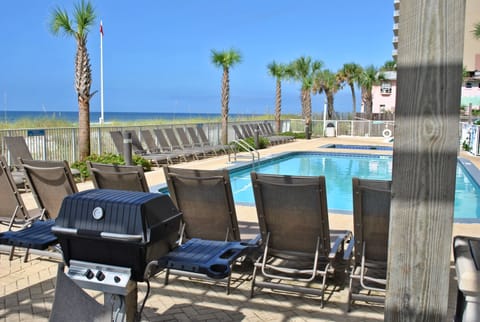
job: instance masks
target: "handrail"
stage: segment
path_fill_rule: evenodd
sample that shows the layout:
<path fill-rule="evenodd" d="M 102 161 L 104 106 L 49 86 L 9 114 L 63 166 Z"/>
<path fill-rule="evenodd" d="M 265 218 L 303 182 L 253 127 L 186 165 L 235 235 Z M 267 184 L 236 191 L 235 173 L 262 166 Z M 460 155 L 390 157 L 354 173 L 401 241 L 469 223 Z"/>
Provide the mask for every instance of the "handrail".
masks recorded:
<path fill-rule="evenodd" d="M 233 142 L 248 152 L 252 155 L 252 161 L 254 166 L 255 162 L 255 153 L 257 156 L 257 161 L 261 160 L 260 159 L 260 155 L 258 151 L 256 149 L 243 139 L 237 139 L 233 141 Z M 234 151 L 234 156 L 235 162 L 237 159 L 237 153 L 235 149 Z"/>

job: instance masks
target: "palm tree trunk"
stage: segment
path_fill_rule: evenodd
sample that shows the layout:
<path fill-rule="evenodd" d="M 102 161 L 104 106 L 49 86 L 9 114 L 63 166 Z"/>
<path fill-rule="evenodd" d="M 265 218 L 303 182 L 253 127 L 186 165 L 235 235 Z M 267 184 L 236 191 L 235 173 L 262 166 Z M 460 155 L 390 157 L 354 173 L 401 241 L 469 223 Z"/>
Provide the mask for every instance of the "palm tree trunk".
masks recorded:
<path fill-rule="evenodd" d="M 334 111 L 334 96 L 331 92 L 327 92 L 326 94 L 327 98 L 327 103 L 328 117 L 329 119 L 333 119 Z"/>
<path fill-rule="evenodd" d="M 224 68 L 223 72 L 222 89 L 222 122 L 221 137 L 221 141 L 224 145 L 228 144 L 228 129 L 229 99 L 229 72 L 228 68 Z"/>
<path fill-rule="evenodd" d="M 277 134 L 281 132 L 281 82 L 278 78 L 277 80 L 276 93 L 276 107 L 275 112 L 276 130 Z"/>
<path fill-rule="evenodd" d="M 356 110 L 356 97 L 354 88 L 354 84 L 352 83 L 350 84 L 349 84 L 351 89 L 352 97 L 352 108 L 353 118 L 355 118 Z"/>
<path fill-rule="evenodd" d="M 90 126 L 89 103 L 91 96 L 90 91 L 92 79 L 91 78 L 91 68 L 89 60 L 89 56 L 87 50 L 85 37 L 77 38 L 77 49 L 75 65 L 76 70 L 75 81 L 75 85 L 78 97 L 79 115 L 79 148 L 80 160 L 85 160 L 90 154 Z"/>
<path fill-rule="evenodd" d="M 312 111 L 311 106 L 311 100 L 310 91 L 308 90 L 303 90 L 304 93 L 303 98 L 304 96 L 305 116 L 305 124 L 306 138 L 309 139 L 311 138 L 312 127 L 311 122 Z"/>
<path fill-rule="evenodd" d="M 85 160 L 90 154 L 90 123 L 89 104 L 89 100 L 85 100 L 79 94 L 78 98 L 79 112 L 79 150 L 80 160 Z"/>

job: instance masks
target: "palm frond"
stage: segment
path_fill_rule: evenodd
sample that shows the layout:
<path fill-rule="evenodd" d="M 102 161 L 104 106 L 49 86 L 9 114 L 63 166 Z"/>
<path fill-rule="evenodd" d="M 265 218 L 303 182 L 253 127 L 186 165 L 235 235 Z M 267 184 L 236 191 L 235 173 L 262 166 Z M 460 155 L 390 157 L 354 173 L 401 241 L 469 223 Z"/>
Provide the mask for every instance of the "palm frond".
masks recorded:
<path fill-rule="evenodd" d="M 57 35 L 62 31 L 67 35 L 71 35 L 75 33 L 75 32 L 72 27 L 72 24 L 69 18 L 67 11 L 60 8 L 56 8 L 52 13 L 52 16 L 50 24 L 50 29 L 52 33 L 52 34 Z"/>
<path fill-rule="evenodd" d="M 89 27 L 93 25 L 95 21 L 96 17 L 93 6 L 90 2 L 86 2 L 82 0 L 79 4 L 75 5 L 74 14 L 74 19 L 77 25 L 77 32 L 80 37 L 85 37 L 89 30 Z"/>

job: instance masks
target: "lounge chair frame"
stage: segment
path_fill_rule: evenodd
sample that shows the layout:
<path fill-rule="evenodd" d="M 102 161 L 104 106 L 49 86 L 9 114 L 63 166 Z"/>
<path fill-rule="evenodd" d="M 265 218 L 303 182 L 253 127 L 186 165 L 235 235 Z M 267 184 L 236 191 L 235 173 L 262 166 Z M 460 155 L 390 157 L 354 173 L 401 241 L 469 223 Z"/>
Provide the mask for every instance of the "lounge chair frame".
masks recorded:
<path fill-rule="evenodd" d="M 384 303 L 385 299 L 387 266 L 390 209 L 391 191 L 391 181 L 362 179 L 356 178 L 352 178 L 353 194 L 353 207 L 355 246 L 354 266 L 350 275 L 347 311 L 351 311 L 351 305 L 356 301 Z"/>
<path fill-rule="evenodd" d="M 323 176 L 314 177 L 271 175 L 252 172 L 251 175 L 264 253 L 255 261 L 251 287 L 251 298 L 256 288 L 267 288 L 320 296 L 322 306 L 323 306 L 327 277 L 336 276 L 343 278 L 351 257 L 351 248 L 346 247 L 353 237 L 350 231 L 329 231 L 325 180 Z M 320 285 L 316 288 L 312 282 L 317 279 Z M 263 278 L 257 281 L 260 274 Z M 284 281 L 296 281 L 294 283 Z"/>

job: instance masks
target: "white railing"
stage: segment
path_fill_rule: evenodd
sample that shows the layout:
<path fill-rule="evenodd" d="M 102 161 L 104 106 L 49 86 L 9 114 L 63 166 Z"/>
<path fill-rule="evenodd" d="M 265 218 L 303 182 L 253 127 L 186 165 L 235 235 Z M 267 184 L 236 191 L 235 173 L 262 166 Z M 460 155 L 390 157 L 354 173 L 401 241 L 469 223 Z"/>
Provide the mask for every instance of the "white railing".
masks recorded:
<path fill-rule="evenodd" d="M 26 140 L 33 157 L 36 159 L 47 160 L 65 160 L 73 162 L 79 159 L 78 142 L 78 128 L 66 128 L 24 129 L 0 130 L 1 149 L 0 153 L 9 158 L 8 150 L 5 148 L 3 137 L 8 136 L 23 136 Z M 216 144 L 220 143 L 221 123 L 192 123 L 186 124 L 139 126 L 132 126 L 124 127 L 116 126 L 112 127 L 106 126 L 91 128 L 91 154 L 113 153 L 117 153 L 109 132 L 114 130 L 127 131 L 135 131 L 140 135 L 140 130 L 145 129 L 152 130 L 158 128 L 194 126 L 192 127 L 202 127 L 205 131 L 211 143 Z M 394 137 L 394 121 L 343 120 L 313 120 L 312 125 L 312 137 L 320 137 L 325 135 L 325 130 L 329 122 L 334 124 L 336 136 L 382 137 L 387 128 Z M 301 133 L 305 131 L 304 121 L 300 119 L 282 120 L 282 130 Z M 228 136 L 231 142 L 235 137 L 234 130 L 229 126 Z M 267 122 L 271 122 L 273 126 L 274 120 L 267 121 L 253 121 L 249 123 Z"/>

